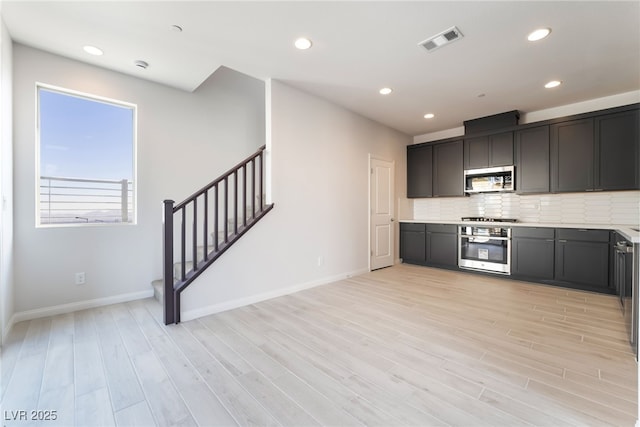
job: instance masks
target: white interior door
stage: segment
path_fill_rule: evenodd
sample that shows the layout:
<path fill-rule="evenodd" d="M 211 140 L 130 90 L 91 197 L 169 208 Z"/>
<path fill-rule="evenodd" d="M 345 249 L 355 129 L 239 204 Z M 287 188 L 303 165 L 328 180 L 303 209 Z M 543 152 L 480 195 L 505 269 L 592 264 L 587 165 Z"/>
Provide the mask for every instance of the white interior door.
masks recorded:
<path fill-rule="evenodd" d="M 394 258 L 394 163 L 374 158 L 370 158 L 370 168 L 371 172 L 370 181 L 370 269 L 373 270 L 393 265 Z"/>

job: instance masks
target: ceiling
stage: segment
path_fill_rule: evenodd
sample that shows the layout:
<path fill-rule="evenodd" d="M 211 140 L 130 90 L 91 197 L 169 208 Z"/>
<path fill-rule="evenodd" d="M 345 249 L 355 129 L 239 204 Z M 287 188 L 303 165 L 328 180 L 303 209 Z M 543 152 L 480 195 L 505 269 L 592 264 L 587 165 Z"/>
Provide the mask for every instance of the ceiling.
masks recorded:
<path fill-rule="evenodd" d="M 328 100 L 412 136 L 462 126 L 462 121 L 516 109 L 528 112 L 640 89 L 640 1 L 591 1 L 545 2 L 505 1 L 493 2 L 475 1 L 347 2 L 143 1 L 137 2 L 115 1 L 1 1 L 2 15 L 13 41 L 82 61 L 192 92 L 221 65 L 261 79 L 273 78 Z M 418 46 L 420 42 L 455 25 L 465 37 L 430 53 Z M 536 43 L 527 41 L 527 34 L 540 26 L 553 29 L 549 37 Z M 312 39 L 313 47 L 305 52 L 295 49 L 292 42 L 301 35 Z M 81 48 L 88 44 L 102 48 L 104 55 L 97 57 L 86 54 Z M 545 89 L 542 85 L 554 79 L 564 82 L 559 88 Z M 138 59 L 151 64 L 143 70 L 133 64 Z M 377 92 L 382 86 L 394 89 L 385 97 Z M 425 113 L 436 114 L 432 120 L 423 119 Z M 171 30 L 174 24 L 183 28 L 182 33 Z"/>

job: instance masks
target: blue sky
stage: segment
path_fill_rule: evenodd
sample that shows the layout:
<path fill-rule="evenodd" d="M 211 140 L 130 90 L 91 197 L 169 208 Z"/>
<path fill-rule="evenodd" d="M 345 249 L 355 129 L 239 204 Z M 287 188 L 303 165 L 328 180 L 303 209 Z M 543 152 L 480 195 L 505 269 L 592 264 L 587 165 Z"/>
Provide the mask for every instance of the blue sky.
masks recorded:
<path fill-rule="evenodd" d="M 121 180 L 125 179 L 133 180 L 133 109 L 47 90 L 41 88 L 39 92 L 40 102 L 40 173 L 44 176 Z"/>

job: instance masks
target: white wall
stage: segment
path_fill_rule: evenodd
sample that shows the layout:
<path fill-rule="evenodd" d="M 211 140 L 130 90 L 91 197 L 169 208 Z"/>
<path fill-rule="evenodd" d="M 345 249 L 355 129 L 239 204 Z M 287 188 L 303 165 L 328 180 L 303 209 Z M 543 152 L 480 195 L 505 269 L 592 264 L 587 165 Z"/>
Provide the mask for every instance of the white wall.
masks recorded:
<path fill-rule="evenodd" d="M 183 294 L 183 320 L 222 310 L 367 271 L 368 267 L 368 199 L 369 155 L 395 161 L 396 197 L 406 198 L 406 146 L 412 138 L 279 82 L 273 80 L 270 93 L 271 135 L 272 195 L 275 208 L 232 248 Z M 323 264 L 318 266 L 318 257 L 323 257 Z M 396 258 L 398 245 L 396 228 Z"/>
<path fill-rule="evenodd" d="M 162 199 L 181 200 L 263 145 L 265 129 L 264 82 L 224 68 L 215 73 L 192 94 L 95 67 L 17 44 L 14 48 L 14 102 L 15 268 L 15 308 L 17 320 L 108 302 L 151 295 L 151 281 L 161 277 L 161 247 Z M 62 228 L 35 228 L 35 111 L 35 82 L 53 85 L 137 104 L 138 108 L 137 175 L 138 197 L 138 225 Z M 74 272 L 85 272 L 87 284 L 79 286 L 74 284 Z"/>
<path fill-rule="evenodd" d="M 7 332 L 11 325 L 11 319 L 14 313 L 13 248 L 13 161 L 12 138 L 12 43 L 3 21 L 0 18 L 0 346 L 2 343 L 2 339 Z"/>

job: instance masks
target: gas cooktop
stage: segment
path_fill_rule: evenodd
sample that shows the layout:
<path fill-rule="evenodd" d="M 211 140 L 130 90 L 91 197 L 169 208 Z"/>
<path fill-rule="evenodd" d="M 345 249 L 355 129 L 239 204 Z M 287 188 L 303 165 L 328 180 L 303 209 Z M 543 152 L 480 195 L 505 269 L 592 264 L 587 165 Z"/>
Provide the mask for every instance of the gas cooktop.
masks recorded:
<path fill-rule="evenodd" d="M 517 219 L 505 218 L 498 218 L 478 217 L 462 217 L 461 220 L 464 221 L 486 222 L 508 222 L 512 223 L 517 222 Z"/>

